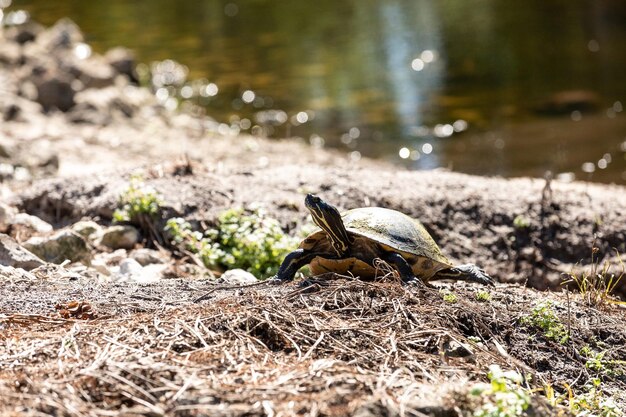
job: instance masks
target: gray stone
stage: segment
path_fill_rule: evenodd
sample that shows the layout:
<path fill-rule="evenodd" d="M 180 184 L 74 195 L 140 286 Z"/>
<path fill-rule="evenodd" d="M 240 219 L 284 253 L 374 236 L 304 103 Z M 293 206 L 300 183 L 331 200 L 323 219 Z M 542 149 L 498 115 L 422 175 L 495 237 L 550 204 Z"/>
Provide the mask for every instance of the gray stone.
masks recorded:
<path fill-rule="evenodd" d="M 16 153 L 16 148 L 15 144 L 7 140 L 6 140 L 0 136 L 0 157 L 9 159 L 13 158 Z"/>
<path fill-rule="evenodd" d="M 138 262 L 131 258 L 127 258 L 120 262 L 119 269 L 112 277 L 117 280 L 128 280 L 143 283 L 148 283 L 157 281 L 161 279 L 164 270 L 166 266 L 164 265 L 149 265 L 143 268 Z"/>
<path fill-rule="evenodd" d="M 133 259 L 128 258 L 122 261 L 119 266 L 119 273 L 123 275 L 140 275 L 143 268 L 138 262 Z"/>
<path fill-rule="evenodd" d="M 138 83 L 138 76 L 135 70 L 136 64 L 134 55 L 131 50 L 121 47 L 110 49 L 105 55 L 105 59 L 118 73 L 126 76 L 133 82 Z"/>
<path fill-rule="evenodd" d="M 53 231 L 53 227 L 48 223 L 37 217 L 26 213 L 18 213 L 14 215 L 11 223 L 15 225 L 19 225 L 27 228 L 36 233 L 49 233 Z"/>
<path fill-rule="evenodd" d="M 105 261 L 101 259 L 93 259 L 91 263 L 91 267 L 98 272 L 106 276 L 110 276 L 111 272 L 108 267 Z"/>
<path fill-rule="evenodd" d="M 144 248 L 140 248 L 131 252 L 130 257 L 135 260 L 140 264 L 144 266 L 152 264 L 160 264 L 164 263 L 164 259 L 165 255 L 160 252 L 156 250 Z"/>
<path fill-rule="evenodd" d="M 37 277 L 31 273 L 21 268 L 16 268 L 9 266 L 0 265 L 0 282 L 4 281 L 21 280 L 36 281 Z"/>
<path fill-rule="evenodd" d="M 5 234 L 0 234 L 0 265 L 21 268 L 29 271 L 40 266 L 46 263 L 43 261 L 34 254 L 25 248 L 21 246 L 11 237 Z"/>
<path fill-rule="evenodd" d="M 67 113 L 69 122 L 70 120 L 72 123 L 89 124 L 103 126 L 109 125 L 113 120 L 110 113 L 107 111 L 103 111 L 91 103 L 81 102 L 83 103 L 78 103 Z"/>
<path fill-rule="evenodd" d="M 112 249 L 131 249 L 139 242 L 140 236 L 139 232 L 135 227 L 127 225 L 119 225 L 106 228 L 103 232 L 99 240 L 99 244 L 106 246 Z"/>
<path fill-rule="evenodd" d="M 113 67 L 106 62 L 100 57 L 93 57 L 88 60 L 77 60 L 68 68 L 68 72 L 75 78 L 81 81 L 85 89 L 90 88 L 95 88 L 97 89 L 113 85 L 116 74 Z"/>
<path fill-rule="evenodd" d="M 105 126 L 117 120 L 125 120 L 133 116 L 146 102 L 142 94 L 135 94 L 138 88 L 128 85 L 124 87 L 118 85 L 99 89 L 88 89 L 78 92 L 75 97 L 75 101 L 76 105 L 67 113 L 69 119 L 74 123 L 82 123 L 100 125 Z"/>
<path fill-rule="evenodd" d="M 53 109 L 57 109 L 61 111 L 66 112 L 75 105 L 74 97 L 75 92 L 71 84 L 71 80 L 64 74 L 59 73 L 57 74 L 48 74 L 33 80 L 37 91 L 37 102 L 42 105 L 44 111 L 49 111 Z"/>
<path fill-rule="evenodd" d="M 101 226 L 95 222 L 90 220 L 82 221 L 77 222 L 71 226 L 71 230 L 79 234 L 84 238 L 88 239 L 89 237 L 102 230 Z"/>
<path fill-rule="evenodd" d="M 258 282 L 257 278 L 252 274 L 242 269 L 233 269 L 227 271 L 220 277 L 222 282 L 228 285 L 243 285 Z"/>
<path fill-rule="evenodd" d="M 91 254 L 87 244 L 84 238 L 78 234 L 70 230 L 64 230 L 49 237 L 34 237 L 25 242 L 23 246 L 41 258 L 49 262 L 60 264 L 67 260 L 74 262 L 80 262 L 86 265 L 90 265 Z"/>
<path fill-rule="evenodd" d="M 17 209 L 6 204 L 0 203 L 0 228 L 4 228 L 12 223 L 15 215 L 17 214 Z"/>
<path fill-rule="evenodd" d="M 43 26 L 31 20 L 30 20 L 22 24 L 13 26 L 5 27 L 4 30 L 4 35 L 7 40 L 10 40 L 17 44 L 23 45 L 23 44 L 34 41 L 39 34 L 44 30 Z"/>
<path fill-rule="evenodd" d="M 78 26 L 71 20 L 67 18 L 62 18 L 55 25 L 45 30 L 37 36 L 36 42 L 47 51 L 62 49 L 69 49 L 74 45 L 78 43 L 84 42 L 84 37 Z"/>
<path fill-rule="evenodd" d="M 0 41 L 0 63 L 7 65 L 16 65 L 21 57 L 21 51 L 19 45 L 15 43 L 5 42 Z"/>
<path fill-rule="evenodd" d="M 33 117 L 38 117 L 43 109 L 39 104 L 24 97 L 18 96 L 14 94 L 6 93 L 0 96 L 0 119 L 7 122 L 13 121 L 22 122 L 28 122 Z M 3 140 L 0 136 L 0 147 L 3 147 L 0 151 L 0 156 L 7 158 L 12 158 L 19 147 L 15 141 Z M 32 90 L 37 90 L 31 82 Z M 23 87 L 28 83 L 24 83 L 19 87 Z M 3 80 L 0 77 L 0 86 Z M 36 97 L 36 91 L 33 96 Z"/>

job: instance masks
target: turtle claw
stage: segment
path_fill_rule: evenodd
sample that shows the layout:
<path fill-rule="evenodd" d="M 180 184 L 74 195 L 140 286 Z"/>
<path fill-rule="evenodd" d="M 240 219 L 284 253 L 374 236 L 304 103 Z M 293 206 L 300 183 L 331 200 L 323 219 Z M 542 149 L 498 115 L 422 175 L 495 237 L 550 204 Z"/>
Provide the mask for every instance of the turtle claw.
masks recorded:
<path fill-rule="evenodd" d="M 434 279 L 447 279 L 473 282 L 484 285 L 495 287 L 495 280 L 482 269 L 473 264 L 465 264 L 439 271 L 436 275 Z"/>
<path fill-rule="evenodd" d="M 416 277 L 413 277 L 409 279 L 404 281 L 403 280 L 403 284 L 411 287 L 418 288 L 424 288 L 429 286 L 425 283 L 425 282 L 420 279 Z"/>
<path fill-rule="evenodd" d="M 286 280 L 281 279 L 276 276 L 273 276 L 269 278 L 266 281 L 268 285 L 274 285 L 274 286 L 283 284 L 284 283 L 288 281 Z"/>
<path fill-rule="evenodd" d="M 298 283 L 298 287 L 304 289 L 308 289 L 324 287 L 329 287 L 330 283 L 331 282 L 312 278 L 306 278 Z"/>

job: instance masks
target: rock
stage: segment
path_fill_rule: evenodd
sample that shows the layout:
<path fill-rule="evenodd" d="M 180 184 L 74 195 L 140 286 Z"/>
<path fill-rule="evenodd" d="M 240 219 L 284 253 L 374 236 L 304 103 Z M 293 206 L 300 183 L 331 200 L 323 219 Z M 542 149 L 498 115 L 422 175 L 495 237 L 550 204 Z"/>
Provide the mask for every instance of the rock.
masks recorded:
<path fill-rule="evenodd" d="M 29 181 L 32 177 L 32 176 L 29 170 L 21 166 L 16 166 L 12 164 L 0 163 L 0 182 L 8 180 L 25 181 Z"/>
<path fill-rule="evenodd" d="M 31 273 L 21 268 L 17 268 L 9 266 L 0 265 L 0 284 L 4 281 L 17 280 L 23 280 L 36 281 L 38 278 Z"/>
<path fill-rule="evenodd" d="M 101 89 L 87 89 L 76 94 L 75 99 L 76 104 L 68 113 L 68 119 L 74 123 L 86 123 L 104 126 L 109 124 L 116 119 L 126 119 L 132 117 L 143 103 L 137 103 L 137 97 L 133 96 L 134 89 L 130 85 L 124 88 L 116 86 L 113 86 Z"/>
<path fill-rule="evenodd" d="M 107 265 L 118 265 L 124 260 L 128 258 L 128 252 L 124 249 L 119 249 L 110 253 L 104 252 L 96 253 L 95 257 L 103 261 Z"/>
<path fill-rule="evenodd" d="M 26 43 L 34 41 L 40 33 L 44 32 L 44 27 L 41 25 L 31 20 L 30 20 L 22 24 L 11 26 L 4 29 L 4 35 L 7 40 L 11 40 L 15 43 L 22 45 Z"/>
<path fill-rule="evenodd" d="M 111 272 L 104 261 L 101 259 L 95 259 L 91 261 L 91 268 L 104 275 L 109 276 L 111 275 Z"/>
<path fill-rule="evenodd" d="M 82 236 L 70 230 L 64 230 L 50 237 L 35 237 L 30 239 L 24 243 L 24 247 L 43 259 L 56 264 L 60 264 L 67 260 L 74 262 L 80 262 L 86 265 L 90 265 L 91 254 L 86 242 Z"/>
<path fill-rule="evenodd" d="M 135 227 L 128 225 L 118 225 L 106 228 L 98 241 L 99 244 L 106 246 L 112 249 L 131 249 L 139 242 L 140 238 L 139 232 Z"/>
<path fill-rule="evenodd" d="M 0 158 L 5 158 L 9 159 L 13 157 L 13 156 L 16 152 L 16 145 L 13 143 L 9 141 L 2 138 L 0 138 Z"/>
<path fill-rule="evenodd" d="M 258 282 L 257 278 L 252 274 L 242 269 L 233 269 L 225 272 L 221 277 L 221 281 L 228 285 L 244 285 L 253 283 Z"/>
<path fill-rule="evenodd" d="M 165 255 L 160 252 L 156 250 L 144 248 L 133 250 L 129 256 L 143 266 L 146 266 L 152 264 L 160 264 L 164 263 L 164 259 L 163 259 Z"/>
<path fill-rule="evenodd" d="M 30 229 L 32 232 L 44 234 L 45 233 L 49 233 L 53 231 L 53 227 L 48 223 L 37 217 L 26 213 L 17 213 L 13 218 L 12 225 L 18 225 Z"/>
<path fill-rule="evenodd" d="M 7 184 L 0 183 L 0 201 L 2 201 L 8 204 L 17 204 L 18 202 L 14 193 L 12 189 L 11 190 Z"/>
<path fill-rule="evenodd" d="M 46 263 L 43 261 L 34 254 L 25 248 L 21 246 L 11 237 L 5 234 L 0 234 L 0 265 L 21 268 L 28 271 L 43 265 Z"/>
<path fill-rule="evenodd" d="M 138 262 L 131 258 L 127 258 L 122 261 L 119 266 L 119 270 L 113 274 L 114 279 L 119 280 L 130 280 L 142 283 L 156 282 L 162 278 L 162 273 L 166 267 L 163 265 L 149 265 L 143 268 Z"/>
<path fill-rule="evenodd" d="M 68 71 L 72 76 L 80 81 L 85 89 L 92 88 L 99 89 L 113 85 L 116 74 L 113 67 L 111 66 L 100 57 L 94 57 L 87 60 L 77 60 L 69 67 Z"/>
<path fill-rule="evenodd" d="M 9 225 L 13 223 L 14 218 L 17 213 L 17 209 L 8 205 L 0 203 L 0 230 L 5 230 Z"/>
<path fill-rule="evenodd" d="M 11 121 L 16 120 L 19 118 L 21 111 L 22 111 L 20 107 L 15 104 L 10 104 L 10 105 L 6 107 L 2 113 L 3 117 L 2 117 L 4 121 Z"/>
<path fill-rule="evenodd" d="M 71 79 L 65 74 L 58 72 L 56 73 L 49 73 L 42 76 L 38 77 L 33 80 L 37 91 L 37 102 L 42 105 L 43 109 L 47 112 L 53 109 L 57 109 L 63 112 L 66 112 L 73 107 L 75 103 L 74 98 L 75 92 L 71 84 Z"/>
<path fill-rule="evenodd" d="M 19 44 L 8 42 L 0 42 L 0 64 L 9 65 L 17 65 L 21 57 L 21 52 Z"/>
<path fill-rule="evenodd" d="M 90 220 L 82 221 L 77 222 L 71 226 L 71 230 L 75 232 L 81 236 L 86 239 L 95 234 L 102 231 L 102 227 L 95 222 Z"/>
<path fill-rule="evenodd" d="M 138 83 L 139 79 L 135 69 L 136 65 L 134 55 L 130 49 L 119 47 L 109 50 L 105 55 L 105 59 L 111 67 L 113 67 L 119 74 L 127 76 L 133 83 Z"/>
<path fill-rule="evenodd" d="M 91 103 L 84 103 L 77 103 L 68 113 L 68 120 L 74 123 L 89 124 L 103 126 L 109 125 L 112 121 L 111 115 L 106 112 L 101 111 L 98 107 Z"/>
<path fill-rule="evenodd" d="M 84 42 L 84 37 L 78 26 L 74 22 L 67 18 L 65 18 L 60 20 L 53 26 L 45 30 L 37 37 L 36 42 L 47 51 L 51 51 L 59 49 L 69 49 L 74 45 L 78 43 Z"/>
<path fill-rule="evenodd" d="M 163 276 L 164 271 L 166 270 L 167 266 L 162 264 L 151 264 L 143 267 L 142 274 L 137 281 L 139 282 L 146 283 L 155 282 L 161 280 Z"/>
<path fill-rule="evenodd" d="M 143 268 L 138 262 L 133 259 L 129 258 L 122 261 L 119 266 L 119 274 L 128 276 L 135 275 L 140 275 Z"/>
<path fill-rule="evenodd" d="M 26 98 L 11 94 L 6 94 L 4 95 L 0 95 L 0 118 L 7 122 L 13 121 L 22 122 L 28 122 L 33 117 L 39 116 L 42 111 L 41 105 Z M 7 143 L 3 141 L 3 148 Z M 8 157 L 11 155 L 0 155 L 1 156 Z M 0 83 L 2 83 L 1 78 Z M 35 89 L 33 84 L 33 89 Z"/>

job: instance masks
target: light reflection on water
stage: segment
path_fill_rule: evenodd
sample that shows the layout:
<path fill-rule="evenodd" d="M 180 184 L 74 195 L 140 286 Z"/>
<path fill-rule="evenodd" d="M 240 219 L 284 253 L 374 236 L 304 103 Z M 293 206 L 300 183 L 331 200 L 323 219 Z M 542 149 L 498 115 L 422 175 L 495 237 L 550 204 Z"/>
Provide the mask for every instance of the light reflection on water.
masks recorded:
<path fill-rule="evenodd" d="M 364 155 L 399 160 L 414 168 L 446 167 L 463 172 L 492 175 L 542 175 L 549 169 L 562 178 L 626 183 L 626 120 L 622 105 L 626 100 L 626 5 L 623 1 L 575 2 L 564 0 L 529 0 L 513 4 L 506 0 L 389 0 L 330 0 L 277 2 L 269 0 L 210 1 L 206 0 L 154 0 L 91 2 L 80 0 L 14 0 L 13 9 L 24 8 L 47 25 L 64 16 L 74 19 L 87 35 L 87 42 L 100 52 L 121 44 L 135 49 L 140 61 L 148 63 L 171 58 L 187 66 L 182 69 L 167 61 L 164 66 L 172 80 L 157 80 L 157 96 L 170 107 L 176 106 L 175 95 L 205 106 L 208 113 L 224 124 L 223 131 L 246 131 L 274 136 L 299 135 L 315 146 L 333 146 L 345 150 L 353 161 Z"/>

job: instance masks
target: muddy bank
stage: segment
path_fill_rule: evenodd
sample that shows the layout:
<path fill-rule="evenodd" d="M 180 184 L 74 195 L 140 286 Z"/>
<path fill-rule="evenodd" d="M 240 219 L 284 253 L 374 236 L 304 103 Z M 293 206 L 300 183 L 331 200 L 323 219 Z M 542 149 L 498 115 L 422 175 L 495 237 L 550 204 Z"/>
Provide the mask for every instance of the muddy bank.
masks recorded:
<path fill-rule="evenodd" d="M 182 176 L 166 170 L 156 173 L 148 168 L 146 182 L 165 197 L 165 217 L 181 216 L 191 221 L 213 224 L 219 213 L 233 206 L 249 207 L 253 204 L 261 204 L 293 234 L 307 221 L 307 213 L 302 203 L 306 192 L 318 193 L 342 209 L 366 206 L 380 206 L 398 210 L 420 219 L 449 257 L 459 263 L 474 262 L 482 266 L 501 282 L 525 283 L 539 289 L 557 289 L 567 273 L 590 267 L 592 246 L 599 248 L 593 261 L 601 263 L 607 260 L 617 265 L 617 255 L 626 253 L 626 195 L 623 188 L 579 183 L 570 184 L 548 183 L 541 179 L 512 179 L 482 178 L 443 172 L 414 172 L 365 167 L 354 168 L 326 167 L 308 164 L 255 168 L 243 166 L 233 169 L 217 169 L 216 162 L 207 160 L 190 175 Z M 85 178 L 54 180 L 39 183 L 19 195 L 22 209 L 55 224 L 68 224 L 86 216 L 108 221 L 121 191 L 128 181 L 128 176 L 109 176 L 99 175 Z"/>

